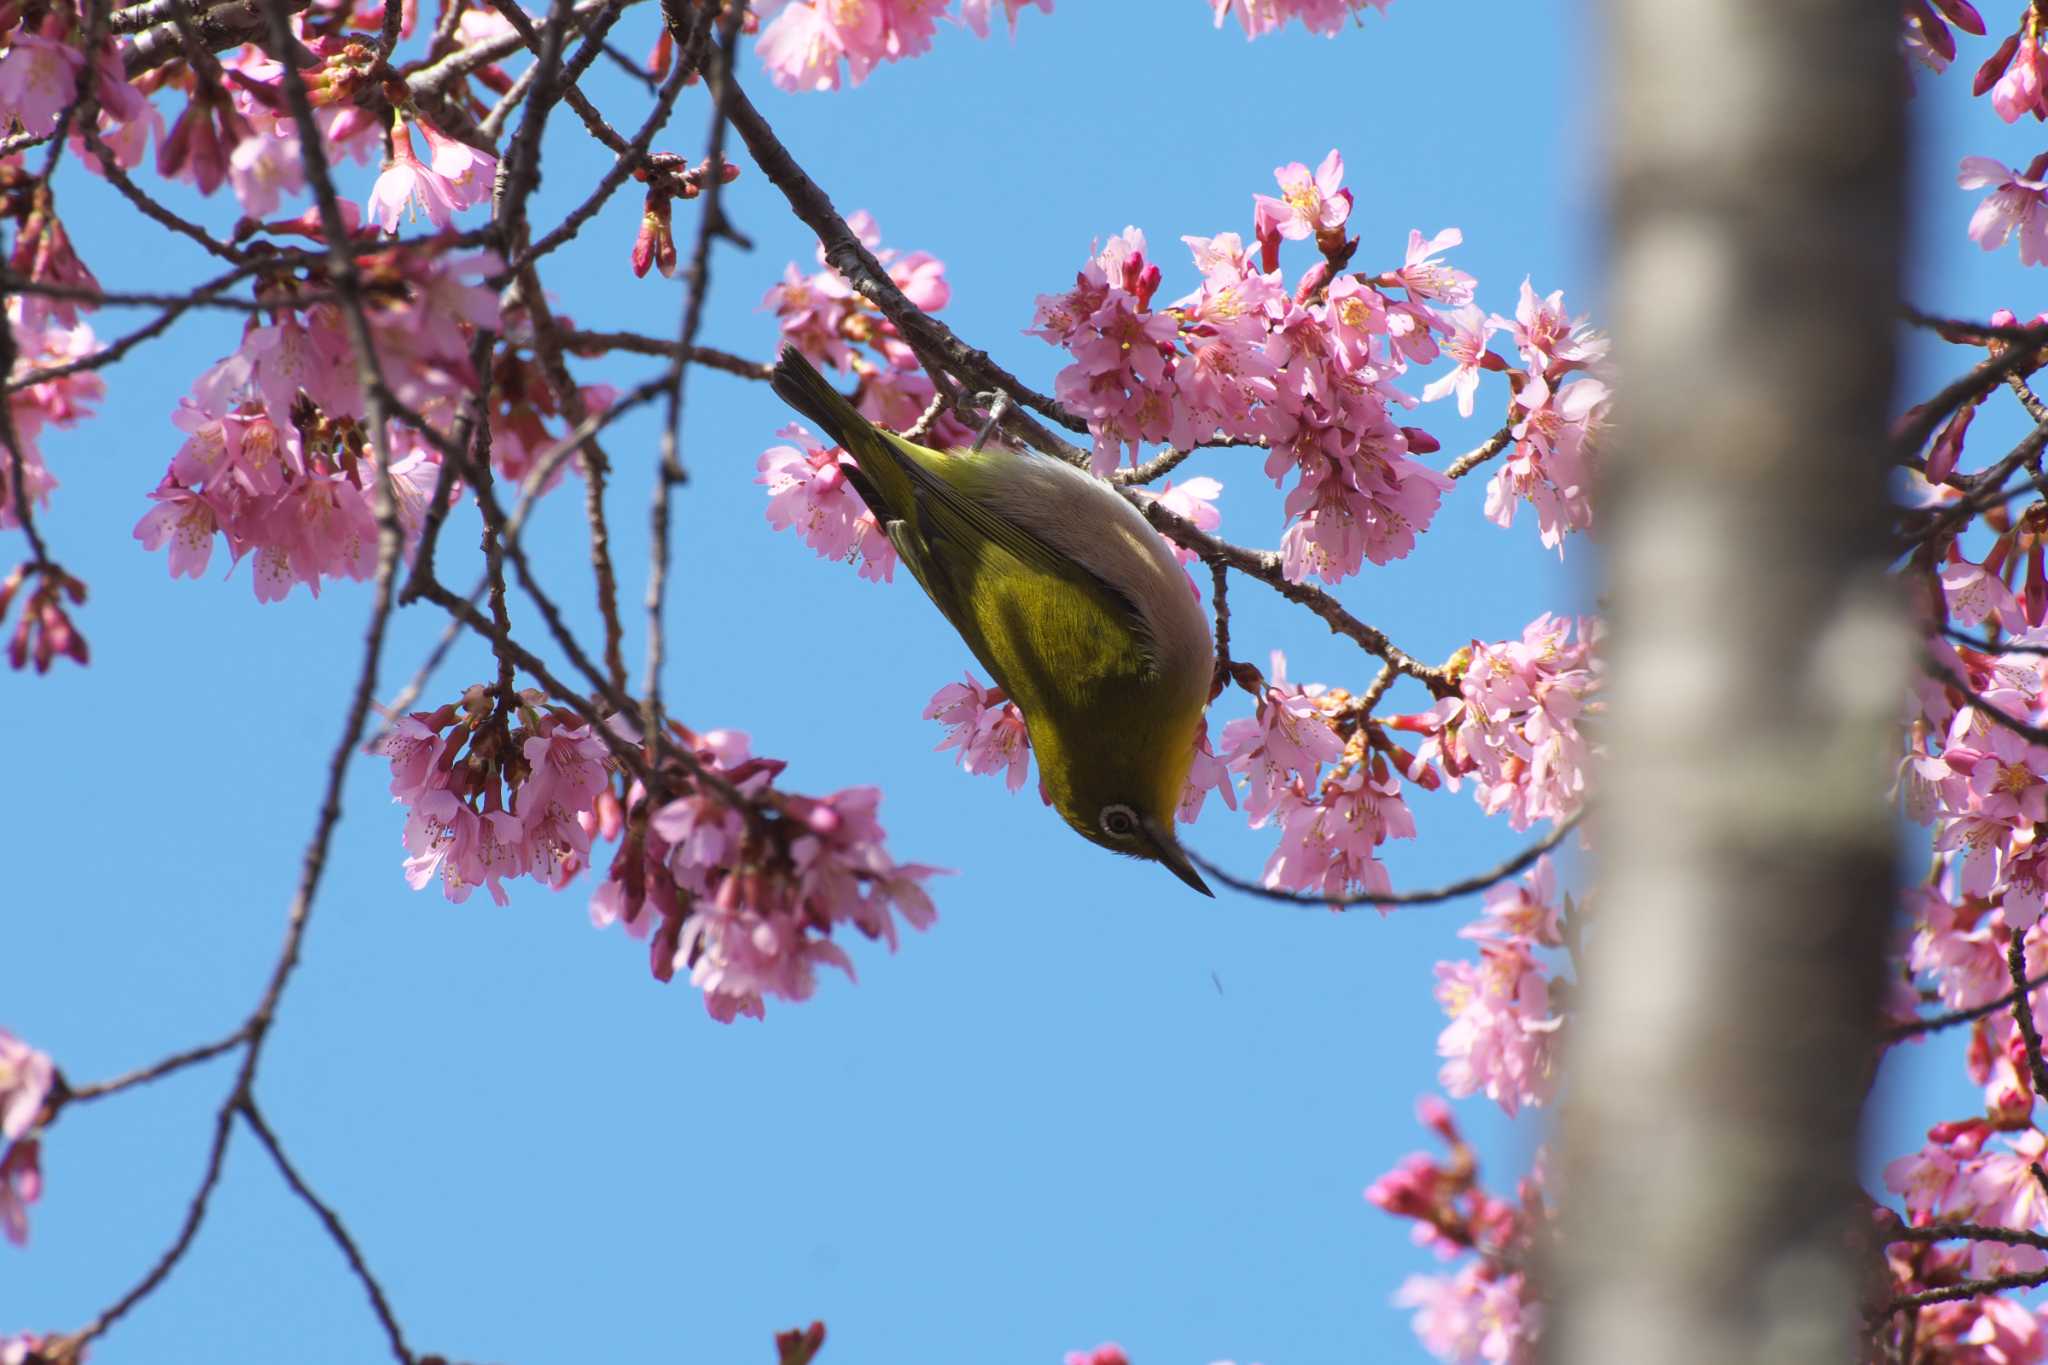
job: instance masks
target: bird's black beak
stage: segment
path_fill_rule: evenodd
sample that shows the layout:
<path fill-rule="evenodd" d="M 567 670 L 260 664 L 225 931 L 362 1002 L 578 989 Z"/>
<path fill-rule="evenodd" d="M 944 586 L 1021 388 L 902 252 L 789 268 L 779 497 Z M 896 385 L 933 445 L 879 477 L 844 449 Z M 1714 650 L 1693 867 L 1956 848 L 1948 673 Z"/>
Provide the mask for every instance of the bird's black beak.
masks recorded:
<path fill-rule="evenodd" d="M 1145 833 L 1155 855 L 1174 875 L 1190 887 L 1204 895 L 1213 898 L 1214 894 L 1197 871 L 1169 828 L 1162 830 L 1149 818 L 1143 822 Z"/>

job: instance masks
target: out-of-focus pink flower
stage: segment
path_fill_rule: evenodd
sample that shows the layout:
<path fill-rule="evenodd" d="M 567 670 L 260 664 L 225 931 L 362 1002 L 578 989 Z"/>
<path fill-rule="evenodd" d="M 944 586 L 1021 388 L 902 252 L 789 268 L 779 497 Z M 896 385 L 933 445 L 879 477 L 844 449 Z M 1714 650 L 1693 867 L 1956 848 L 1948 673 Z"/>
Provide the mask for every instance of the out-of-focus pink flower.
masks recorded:
<path fill-rule="evenodd" d="M 1089 1350 L 1070 1351 L 1063 1356 L 1064 1365 L 1129 1365 L 1128 1357 L 1123 1348 L 1113 1343 L 1106 1343 Z"/>
<path fill-rule="evenodd" d="M 4 1029 L 0 1029 L 0 1139 L 14 1141 L 25 1138 L 35 1126 L 55 1081 L 55 1067 L 48 1056 L 26 1044 Z"/>
<path fill-rule="evenodd" d="M 1526 1301 L 1522 1274 L 1495 1275 L 1478 1263 L 1469 1263 L 1453 1275 L 1410 1276 L 1396 1292 L 1395 1304 L 1415 1309 L 1413 1327 L 1424 1348 L 1441 1360 L 1457 1365 L 1522 1365 L 1535 1359 L 1534 1339 L 1540 1334 L 1541 1307 Z"/>
<path fill-rule="evenodd" d="M 936 719 L 949 730 L 937 749 L 955 748 L 960 768 L 974 774 L 1004 772 L 1007 789 L 1017 792 L 1028 778 L 1031 746 L 1023 714 L 999 688 L 984 687 L 970 672 L 961 683 L 948 684 L 935 693 L 923 713 L 925 719 Z"/>
<path fill-rule="evenodd" d="M 0 124 L 16 119 L 27 133 L 40 135 L 52 132 L 64 107 L 71 103 L 77 94 L 78 77 L 85 59 L 75 46 L 61 37 L 18 30 L 9 36 L 10 47 L 0 59 Z"/>
<path fill-rule="evenodd" d="M 489 202 L 492 196 L 497 168 L 497 158 L 491 153 L 444 134 L 422 119 L 417 125 L 429 144 L 432 170 L 447 186 L 452 206 L 458 210 Z"/>
<path fill-rule="evenodd" d="M 2024 175 L 1991 158 L 1979 156 L 1964 157 L 1956 181 L 1962 190 L 1992 188 L 1973 214 L 1968 231 L 1969 237 L 1987 251 L 1999 249 L 2009 237 L 2016 235 L 2022 265 L 2037 265 L 2048 261 L 2048 183 L 2042 179 L 2048 168 L 2048 152 L 2031 162 Z"/>
<path fill-rule="evenodd" d="M 1212 751 L 1206 718 L 1196 737 L 1196 749 L 1176 812 L 1177 821 L 1190 824 L 1197 820 L 1211 790 L 1216 791 L 1228 808 L 1235 810 L 1237 805 L 1229 767 Z"/>
<path fill-rule="evenodd" d="M 1547 975 L 1518 939 L 1506 943 L 1482 942 L 1480 962 L 1438 962 L 1437 998 L 1451 1020 L 1438 1039 L 1438 1054 L 1446 1060 L 1438 1076 L 1447 1093 L 1457 1097 L 1482 1092 L 1513 1117 L 1523 1104 L 1541 1105 L 1553 1092 L 1555 1083 L 1554 1036 L 1562 1020 L 1550 1011 Z"/>
<path fill-rule="evenodd" d="M 13 1142 L 0 1159 L 0 1233 L 17 1246 L 25 1245 L 28 1237 L 27 1206 L 39 1200 L 43 1184 L 39 1163 L 39 1142 L 31 1140 Z"/>
<path fill-rule="evenodd" d="M 455 189 L 448 177 L 420 161 L 411 140 L 410 126 L 401 119 L 394 122 L 391 153 L 364 206 L 365 217 L 378 223 L 384 231 L 396 233 L 400 219 L 424 214 L 436 229 L 447 228 L 458 205 Z"/>
<path fill-rule="evenodd" d="M 961 0 L 961 20 L 977 37 L 986 38 L 990 28 L 990 15 L 998 0 Z M 1019 14 L 1025 9 L 1034 6 L 1049 14 L 1053 12 L 1054 0 L 1000 0 L 1006 15 L 1010 34 L 1014 38 Z"/>
<path fill-rule="evenodd" d="M 1170 480 L 1155 494 L 1142 493 L 1203 531 L 1212 532 L 1220 527 L 1221 512 L 1214 504 L 1224 488 L 1221 482 L 1209 476 L 1199 476 L 1176 484 Z M 1199 558 L 1194 552 L 1174 542 L 1168 542 L 1168 549 L 1182 565 L 1191 565 Z"/>
<path fill-rule="evenodd" d="M 1392 0 L 1210 0 L 1216 27 L 1222 27 L 1227 17 L 1236 17 L 1249 40 L 1277 31 L 1291 20 L 1299 20 L 1310 32 L 1323 37 L 1333 37 L 1343 31 L 1346 22 L 1367 6 L 1383 11 Z"/>

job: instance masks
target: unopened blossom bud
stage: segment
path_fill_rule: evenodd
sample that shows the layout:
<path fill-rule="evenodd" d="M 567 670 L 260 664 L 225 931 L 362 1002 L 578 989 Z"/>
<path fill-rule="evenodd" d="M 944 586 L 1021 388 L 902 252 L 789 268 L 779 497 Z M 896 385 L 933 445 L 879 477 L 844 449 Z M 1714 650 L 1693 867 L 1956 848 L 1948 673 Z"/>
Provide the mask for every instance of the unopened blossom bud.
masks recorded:
<path fill-rule="evenodd" d="M 1967 432 L 1974 418 L 1977 403 L 1963 405 L 1941 429 L 1927 455 L 1925 476 L 1930 485 L 1946 482 L 1953 473 L 1958 461 Z"/>
<path fill-rule="evenodd" d="M 775 1339 L 778 1352 L 777 1365 L 809 1365 L 821 1349 L 825 1339 L 826 1329 L 822 1321 L 815 1321 L 804 1329 L 792 1329 L 777 1334 Z"/>
<path fill-rule="evenodd" d="M 2018 49 L 2020 34 L 2015 32 L 2008 35 L 1990 57 L 1979 68 L 1973 81 L 1972 92 L 1974 97 L 1981 97 L 1995 86 L 2006 71 Z"/>
<path fill-rule="evenodd" d="M 651 189 L 647 195 L 642 221 L 630 255 L 631 268 L 636 277 L 644 278 L 651 266 L 658 266 L 664 278 L 672 278 L 678 263 L 672 228 L 670 195 Z"/>

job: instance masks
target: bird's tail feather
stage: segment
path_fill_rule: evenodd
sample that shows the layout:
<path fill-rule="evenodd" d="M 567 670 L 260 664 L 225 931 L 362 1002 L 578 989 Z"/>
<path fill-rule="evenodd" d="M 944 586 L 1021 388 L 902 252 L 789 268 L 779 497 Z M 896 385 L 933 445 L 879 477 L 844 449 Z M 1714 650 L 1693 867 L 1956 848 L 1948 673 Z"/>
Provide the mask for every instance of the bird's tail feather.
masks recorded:
<path fill-rule="evenodd" d="M 815 424 L 837 444 L 855 451 L 855 443 L 865 436 L 868 423 L 844 396 L 839 393 L 795 347 L 785 345 L 771 375 L 771 389 L 796 411 Z"/>

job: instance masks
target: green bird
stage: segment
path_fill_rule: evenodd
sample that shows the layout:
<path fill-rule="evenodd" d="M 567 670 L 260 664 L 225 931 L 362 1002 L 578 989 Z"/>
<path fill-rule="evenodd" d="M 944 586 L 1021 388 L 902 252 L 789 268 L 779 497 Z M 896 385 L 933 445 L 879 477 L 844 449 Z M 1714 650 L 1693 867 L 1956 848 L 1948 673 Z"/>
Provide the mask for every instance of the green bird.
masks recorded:
<path fill-rule="evenodd" d="M 1065 821 L 1086 839 L 1121 854 L 1160 862 L 1193 889 L 1212 895 L 1174 835 L 1174 816 L 1189 769 L 1214 670 L 1209 624 L 1165 542 L 1134 507 L 1106 483 L 1053 457 L 1002 450 L 934 451 L 872 424 L 794 348 L 784 347 L 772 377 L 774 392 L 848 451 L 858 468 L 848 478 L 925 592 L 1023 714 L 1046 794 Z"/>

